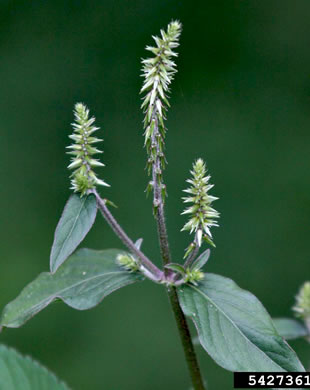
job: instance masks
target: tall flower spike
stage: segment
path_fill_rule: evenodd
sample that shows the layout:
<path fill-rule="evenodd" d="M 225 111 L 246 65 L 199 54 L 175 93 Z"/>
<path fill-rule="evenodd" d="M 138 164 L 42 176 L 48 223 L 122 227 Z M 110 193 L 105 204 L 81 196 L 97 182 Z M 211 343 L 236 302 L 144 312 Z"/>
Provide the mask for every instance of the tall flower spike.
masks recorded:
<path fill-rule="evenodd" d="M 190 188 L 183 190 L 190 195 L 183 198 L 184 203 L 193 203 L 193 205 L 185 209 L 182 214 L 188 214 L 191 216 L 190 220 L 186 223 L 182 229 L 182 231 L 189 230 L 190 233 L 195 232 L 195 238 L 193 243 L 191 243 L 187 249 L 184 257 L 187 257 L 196 246 L 201 247 L 203 238 L 208 243 L 214 246 L 210 229 L 213 226 L 218 226 L 215 220 L 219 217 L 219 213 L 211 207 L 212 202 L 218 198 L 215 197 L 208 194 L 208 191 L 214 186 L 209 183 L 210 176 L 206 176 L 206 167 L 204 162 L 202 159 L 198 159 L 193 165 L 193 169 L 191 172 L 193 178 L 186 181 L 192 186 Z"/>
<path fill-rule="evenodd" d="M 296 315 L 297 316 L 308 322 L 310 326 L 310 283 L 309 281 L 304 283 L 300 289 L 298 294 L 296 297 L 296 303 L 293 309 L 295 311 Z"/>
<path fill-rule="evenodd" d="M 148 46 L 145 48 L 153 53 L 154 57 L 142 60 L 143 68 L 143 76 L 145 80 L 140 93 L 145 93 L 141 107 L 145 114 L 144 123 L 145 135 L 145 144 L 148 155 L 148 161 L 147 166 L 149 174 L 152 172 L 152 181 L 148 184 L 147 192 L 151 191 L 157 184 L 164 198 L 165 194 L 165 187 L 162 181 L 162 171 L 165 166 L 166 161 L 163 153 L 166 128 L 164 124 L 165 115 L 169 106 L 168 98 L 169 86 L 173 79 L 173 77 L 176 72 L 176 65 L 172 58 L 178 56 L 173 50 L 180 45 L 178 42 L 181 31 L 181 24 L 177 21 L 172 21 L 168 26 L 167 31 L 161 30 L 161 37 L 153 36 L 156 46 Z"/>
<path fill-rule="evenodd" d="M 93 170 L 94 167 L 100 167 L 105 165 L 98 160 L 93 158 L 93 155 L 97 153 L 103 153 L 92 145 L 103 140 L 93 137 L 92 134 L 100 128 L 94 126 L 95 118 L 93 117 L 89 118 L 89 111 L 85 105 L 81 103 L 76 103 L 74 111 L 75 121 L 72 125 L 74 130 L 73 134 L 69 136 L 75 143 L 67 147 L 70 151 L 67 153 L 73 156 L 70 165 L 67 167 L 74 170 L 71 176 L 71 189 L 81 194 L 81 196 L 86 194 L 92 189 L 96 188 L 97 185 L 110 186 L 102 180 L 98 179 Z"/>

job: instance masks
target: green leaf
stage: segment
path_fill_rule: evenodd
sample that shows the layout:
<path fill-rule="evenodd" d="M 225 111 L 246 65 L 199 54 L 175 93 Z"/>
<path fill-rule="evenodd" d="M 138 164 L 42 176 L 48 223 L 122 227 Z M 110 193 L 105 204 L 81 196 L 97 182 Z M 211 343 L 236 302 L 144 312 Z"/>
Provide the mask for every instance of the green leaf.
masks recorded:
<path fill-rule="evenodd" d="M 0 321 L 0 325 L 7 327 L 19 327 L 36 314 L 56 299 L 60 299 L 70 306 L 76 309 L 81 310 L 89 309 L 95 306 L 105 297 L 115 290 L 127 285 L 143 279 L 141 275 L 137 273 L 132 273 L 122 268 L 117 264 L 116 259 L 119 254 L 126 254 L 125 252 L 114 249 L 98 251 L 87 249 L 81 249 L 73 255 L 59 268 L 55 274 L 47 273 L 40 274 L 36 279 L 23 289 L 19 296 L 4 308 Z"/>
<path fill-rule="evenodd" d="M 286 318 L 275 318 L 273 320 L 275 327 L 280 335 L 287 340 L 295 339 L 303 337 L 309 336 L 309 332 L 306 327 L 301 322 L 294 319 Z"/>
<path fill-rule="evenodd" d="M 210 249 L 208 249 L 202 253 L 193 263 L 191 267 L 192 270 L 200 270 L 207 262 L 210 256 Z"/>
<path fill-rule="evenodd" d="M 182 274 L 180 275 L 184 276 L 186 272 L 183 266 L 177 263 L 170 263 L 164 266 L 166 267 L 164 268 L 169 269 L 176 272 Z"/>
<path fill-rule="evenodd" d="M 1 345 L 0 346 L 0 390 L 68 390 L 68 387 L 57 379 L 55 375 L 50 372 L 44 367 L 29 357 L 24 357 L 14 350 Z"/>
<path fill-rule="evenodd" d="M 295 353 L 285 341 L 277 332 L 269 315 L 258 299 L 250 293 L 241 289 L 230 279 L 212 274 L 206 274 L 204 280 L 196 286 L 190 285 L 183 285 L 178 288 L 178 293 L 184 314 L 192 319 L 197 329 L 200 342 L 204 348 L 219 365 L 228 370 L 235 371 L 254 371 L 258 372 L 269 371 L 304 371 L 303 367 Z"/>
<path fill-rule="evenodd" d="M 65 207 L 56 229 L 50 257 L 50 270 L 54 273 L 58 268 L 73 252 L 85 237 L 91 228 L 95 220 L 97 210 L 96 197 L 92 194 L 82 197 L 76 194 L 70 195 L 70 197 Z"/>

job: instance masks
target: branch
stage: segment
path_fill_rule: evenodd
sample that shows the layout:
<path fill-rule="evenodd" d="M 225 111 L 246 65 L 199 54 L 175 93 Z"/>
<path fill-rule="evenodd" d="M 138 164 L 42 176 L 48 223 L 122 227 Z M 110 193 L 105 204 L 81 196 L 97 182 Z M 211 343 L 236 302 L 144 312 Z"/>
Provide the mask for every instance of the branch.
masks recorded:
<path fill-rule="evenodd" d="M 150 260 L 148 258 L 145 254 L 138 249 L 122 228 L 115 219 L 107 207 L 105 200 L 102 199 L 95 189 L 92 191 L 96 197 L 98 208 L 99 208 L 103 216 L 112 229 L 115 233 L 129 250 L 139 258 L 143 267 L 141 270 L 145 275 L 151 279 L 156 282 L 161 282 L 163 279 L 163 272 Z"/>

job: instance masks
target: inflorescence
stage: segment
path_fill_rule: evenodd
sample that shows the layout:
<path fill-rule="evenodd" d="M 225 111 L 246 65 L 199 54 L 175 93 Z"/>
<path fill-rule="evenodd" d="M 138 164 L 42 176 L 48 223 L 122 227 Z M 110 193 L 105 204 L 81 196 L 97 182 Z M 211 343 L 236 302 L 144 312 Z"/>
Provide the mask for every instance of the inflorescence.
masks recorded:
<path fill-rule="evenodd" d="M 195 269 L 192 270 L 187 268 L 184 280 L 185 283 L 191 283 L 195 285 L 199 284 L 197 283 L 204 279 L 204 274 L 202 271 Z"/>
<path fill-rule="evenodd" d="M 124 268 L 128 271 L 131 272 L 135 272 L 139 270 L 139 265 L 135 258 L 131 255 L 127 254 L 119 254 L 117 257 L 117 261 L 118 265 Z"/>
<path fill-rule="evenodd" d="M 94 173 L 93 168 L 105 166 L 98 160 L 93 158 L 92 156 L 97 153 L 103 153 L 92 145 L 103 140 L 91 136 L 93 133 L 99 129 L 99 127 L 94 126 L 95 118 L 93 117 L 89 118 L 89 111 L 85 105 L 81 103 L 76 103 L 74 111 L 75 119 L 75 123 L 72 124 L 74 130 L 73 134 L 69 136 L 75 143 L 67 147 L 71 151 L 67 153 L 73 155 L 71 162 L 68 168 L 74 170 L 71 176 L 71 189 L 79 193 L 83 196 L 98 185 L 109 186 L 106 182 L 97 178 L 96 174 Z"/>
<path fill-rule="evenodd" d="M 156 180 L 161 191 L 163 199 L 165 196 L 165 187 L 162 181 L 162 172 L 166 162 L 164 154 L 164 141 L 166 130 L 164 122 L 166 113 L 169 106 L 168 98 L 169 86 L 173 79 L 173 77 L 176 72 L 176 65 L 172 58 L 178 56 L 174 49 L 179 46 L 178 42 L 181 31 L 181 24 L 177 21 L 173 21 L 168 26 L 167 31 L 161 30 L 161 38 L 153 35 L 156 45 L 155 47 L 148 46 L 145 48 L 153 53 L 155 57 L 142 60 L 143 68 L 143 76 L 145 80 L 140 93 L 146 93 L 141 106 L 145 114 L 144 122 L 145 136 L 145 144 L 148 155 L 147 169 L 150 175 L 152 170 L 152 181 L 148 184 L 147 192 L 150 192 L 155 186 L 154 180 Z"/>
<path fill-rule="evenodd" d="M 213 226 L 218 226 L 216 219 L 219 218 L 219 213 L 211 207 L 213 201 L 219 198 L 217 198 L 208 194 L 208 192 L 214 185 L 209 184 L 210 176 L 206 176 L 207 170 L 204 162 L 202 159 L 198 159 L 193 165 L 193 169 L 191 172 L 192 178 L 187 180 L 191 187 L 183 191 L 189 194 L 189 196 L 183 198 L 184 203 L 193 203 L 193 205 L 185 209 L 182 214 L 188 214 L 191 216 L 189 221 L 183 226 L 182 231 L 189 230 L 190 233 L 195 232 L 195 239 L 186 250 L 185 257 L 189 255 L 196 246 L 201 247 L 203 238 L 208 243 L 214 246 L 212 235 L 210 229 Z"/>
<path fill-rule="evenodd" d="M 295 311 L 296 315 L 304 320 L 309 321 L 310 319 L 310 283 L 309 281 L 304 283 L 301 287 L 297 296 L 296 297 L 296 303 L 293 309 Z"/>

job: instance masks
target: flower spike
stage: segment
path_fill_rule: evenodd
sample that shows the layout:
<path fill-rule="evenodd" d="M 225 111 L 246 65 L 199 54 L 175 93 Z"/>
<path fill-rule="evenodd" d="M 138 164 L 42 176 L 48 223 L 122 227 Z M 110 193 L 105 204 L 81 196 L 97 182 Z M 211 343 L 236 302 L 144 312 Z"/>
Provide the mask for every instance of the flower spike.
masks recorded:
<path fill-rule="evenodd" d="M 75 119 L 75 123 L 72 124 L 74 130 L 73 134 L 69 136 L 75 143 L 66 148 L 71 150 L 67 153 L 73 156 L 69 165 L 68 168 L 74 170 L 71 176 L 71 188 L 75 192 L 79 192 L 82 196 L 88 193 L 92 189 L 96 188 L 97 185 L 110 186 L 102 180 L 98 179 L 92 168 L 104 166 L 105 165 L 98 160 L 93 158 L 93 155 L 102 152 L 92 145 L 103 140 L 93 137 L 93 133 L 99 129 L 99 128 L 93 125 L 95 121 L 94 117 L 89 118 L 89 111 L 85 105 L 81 103 L 76 103 L 74 111 Z"/>
<path fill-rule="evenodd" d="M 179 46 L 179 38 L 181 31 L 181 24 L 177 21 L 172 21 L 168 26 L 167 31 L 161 30 L 161 37 L 153 36 L 156 46 L 152 47 L 148 46 L 145 49 L 154 53 L 154 57 L 142 60 L 144 83 L 140 93 L 145 93 L 141 107 L 144 111 L 145 115 L 144 121 L 145 137 L 145 144 L 148 155 L 148 161 L 147 166 L 149 174 L 153 173 L 152 181 L 148 185 L 147 192 L 153 191 L 155 184 L 161 189 L 163 199 L 165 196 L 165 187 L 162 181 L 162 172 L 166 162 L 164 154 L 164 140 L 166 129 L 164 123 L 166 113 L 169 106 L 168 98 L 169 86 L 173 79 L 173 77 L 176 72 L 176 65 L 172 58 L 178 56 L 173 50 Z M 153 183 L 155 179 L 158 183 Z"/>
<path fill-rule="evenodd" d="M 304 283 L 301 287 L 297 296 L 296 297 L 296 303 L 293 309 L 295 312 L 297 317 L 299 317 L 306 321 L 310 321 L 310 281 Z"/>
<path fill-rule="evenodd" d="M 219 218 L 219 213 L 211 207 L 212 202 L 218 198 L 215 197 L 208 194 L 208 191 L 214 186 L 209 183 L 210 175 L 206 176 L 207 170 L 204 162 L 202 159 L 198 159 L 193 165 L 193 169 L 191 172 L 192 178 L 187 180 L 191 187 L 183 191 L 189 194 L 189 196 L 183 198 L 184 203 L 193 203 L 193 205 L 185 209 L 182 214 L 188 214 L 191 216 L 189 221 L 183 226 L 182 231 L 188 230 L 192 233 L 195 232 L 195 239 L 186 250 L 185 257 L 186 257 L 191 253 L 193 249 L 202 245 L 202 238 L 208 243 L 214 246 L 210 229 L 213 226 L 218 226 L 216 219 Z"/>

